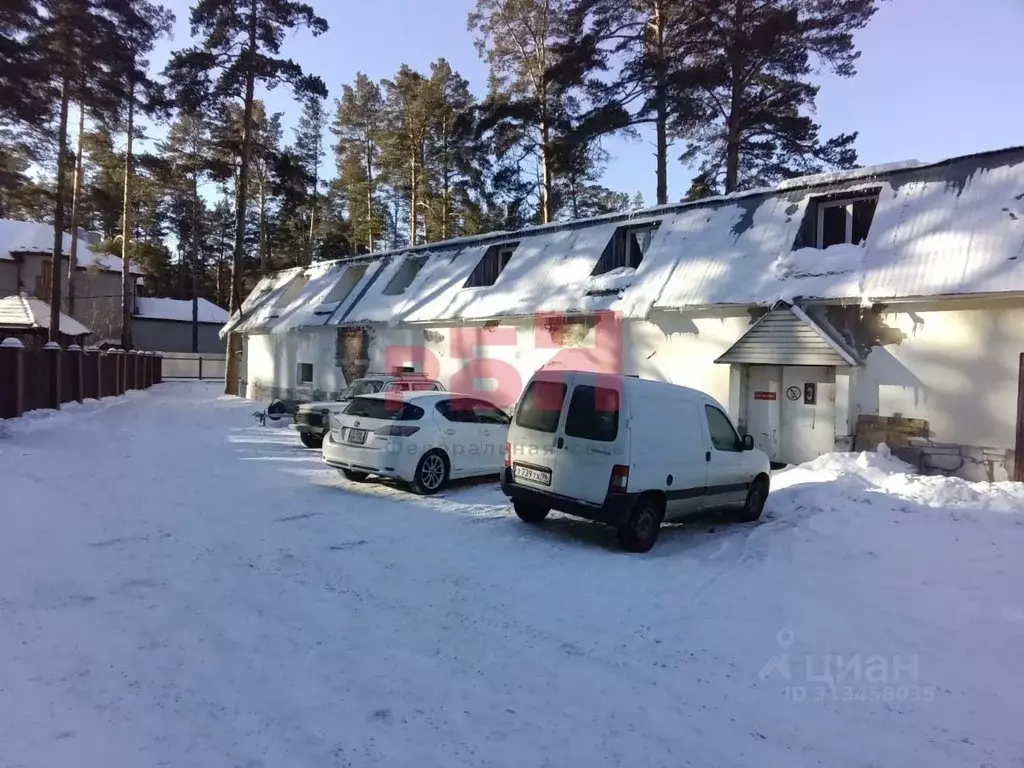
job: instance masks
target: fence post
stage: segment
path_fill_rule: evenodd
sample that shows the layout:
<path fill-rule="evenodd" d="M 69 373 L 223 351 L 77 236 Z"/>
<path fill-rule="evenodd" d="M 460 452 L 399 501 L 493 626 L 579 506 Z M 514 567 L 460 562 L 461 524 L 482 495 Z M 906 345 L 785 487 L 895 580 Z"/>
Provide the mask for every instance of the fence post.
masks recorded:
<path fill-rule="evenodd" d="M 132 349 L 127 351 L 126 356 L 127 367 L 126 374 L 126 390 L 138 389 L 138 354 L 136 350 Z"/>
<path fill-rule="evenodd" d="M 160 352 L 155 353 L 154 383 L 162 383 L 162 372 L 163 356 Z"/>
<path fill-rule="evenodd" d="M 203 379 L 203 360 L 202 356 L 199 356 L 198 361 L 198 379 L 201 380 Z"/>
<path fill-rule="evenodd" d="M 44 367 L 45 405 L 44 407 L 59 410 L 61 406 L 61 360 L 63 352 L 58 342 L 49 342 L 44 345 L 42 359 Z"/>
<path fill-rule="evenodd" d="M 109 349 L 109 353 L 113 359 L 113 387 L 112 396 L 119 396 L 124 393 L 123 382 L 124 382 L 123 361 L 123 351 L 118 348 Z"/>
<path fill-rule="evenodd" d="M 84 349 L 82 355 L 82 399 L 98 399 L 101 397 L 100 392 L 101 381 L 99 367 L 99 355 L 96 347 L 90 346 Z"/>
<path fill-rule="evenodd" d="M 152 387 L 155 382 L 155 352 L 149 351 L 147 354 L 147 387 Z"/>
<path fill-rule="evenodd" d="M 16 338 L 11 337 L 4 340 L 0 345 L 0 418 L 13 418 L 20 417 L 24 411 L 24 349 L 22 343 Z"/>
<path fill-rule="evenodd" d="M 1024 482 L 1024 353 L 1021 353 L 1019 362 L 1018 377 L 1018 390 L 1017 413 L 1014 460 L 1014 468 L 1013 479 L 1017 482 Z"/>
<path fill-rule="evenodd" d="M 80 403 L 83 401 L 83 369 L 82 348 L 76 344 L 68 345 L 67 352 L 67 363 L 70 367 L 70 377 L 71 391 L 65 394 L 70 400 L 72 399 Z"/>
<path fill-rule="evenodd" d="M 109 350 L 99 351 L 97 360 L 98 364 L 99 385 L 98 390 L 98 399 L 112 396 L 116 387 L 114 382 L 116 375 L 116 360 Z"/>

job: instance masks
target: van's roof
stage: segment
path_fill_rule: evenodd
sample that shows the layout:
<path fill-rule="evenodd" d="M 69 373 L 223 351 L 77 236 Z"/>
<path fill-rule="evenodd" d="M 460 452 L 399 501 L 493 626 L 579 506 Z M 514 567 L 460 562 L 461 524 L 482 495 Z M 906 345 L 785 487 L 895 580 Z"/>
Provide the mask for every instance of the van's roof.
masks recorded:
<path fill-rule="evenodd" d="M 681 390 L 690 394 L 694 399 L 704 401 L 714 401 L 713 397 L 702 391 L 685 386 L 657 380 L 640 378 L 623 374 L 609 373 L 601 373 L 592 371 L 559 369 L 541 369 L 534 374 L 533 379 L 549 381 L 558 381 L 569 375 L 579 374 L 598 377 L 598 379 L 613 380 L 617 382 L 621 382 L 623 386 L 650 391 L 671 389 L 676 394 Z"/>

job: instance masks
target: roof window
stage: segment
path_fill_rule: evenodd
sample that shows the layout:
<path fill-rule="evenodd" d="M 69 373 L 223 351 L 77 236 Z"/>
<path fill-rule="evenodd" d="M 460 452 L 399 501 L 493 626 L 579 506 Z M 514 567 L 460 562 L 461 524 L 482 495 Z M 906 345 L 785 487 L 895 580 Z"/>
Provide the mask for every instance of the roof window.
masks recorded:
<path fill-rule="evenodd" d="M 508 264 L 519 244 L 518 242 L 496 244 L 489 247 L 463 287 L 468 288 L 484 287 L 494 285 L 498 277 Z"/>
<path fill-rule="evenodd" d="M 389 282 L 382 292 L 385 295 L 401 295 L 410 285 L 425 265 L 428 257 L 425 254 L 420 256 L 407 256 L 392 279 Z"/>
<path fill-rule="evenodd" d="M 816 243 L 818 248 L 824 249 L 833 245 L 844 244 L 860 245 L 867 237 L 878 204 L 878 192 L 859 196 L 822 200 L 817 203 L 817 232 Z"/>
<path fill-rule="evenodd" d="M 609 272 L 619 268 L 634 268 L 638 267 L 650 246 L 655 234 L 660 226 L 660 220 L 650 223 L 635 225 L 627 225 L 620 227 L 616 230 L 591 274 L 595 276 Z"/>

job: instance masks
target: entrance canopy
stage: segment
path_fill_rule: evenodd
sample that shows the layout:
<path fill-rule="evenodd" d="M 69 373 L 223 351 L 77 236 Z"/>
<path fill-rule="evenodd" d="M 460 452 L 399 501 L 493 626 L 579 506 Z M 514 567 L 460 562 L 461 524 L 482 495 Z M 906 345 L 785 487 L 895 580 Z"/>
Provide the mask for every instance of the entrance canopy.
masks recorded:
<path fill-rule="evenodd" d="M 815 322 L 800 307 L 780 303 L 757 321 L 723 354 L 714 362 L 725 364 L 750 364 L 794 366 L 859 366 L 859 362 L 853 354 Z"/>

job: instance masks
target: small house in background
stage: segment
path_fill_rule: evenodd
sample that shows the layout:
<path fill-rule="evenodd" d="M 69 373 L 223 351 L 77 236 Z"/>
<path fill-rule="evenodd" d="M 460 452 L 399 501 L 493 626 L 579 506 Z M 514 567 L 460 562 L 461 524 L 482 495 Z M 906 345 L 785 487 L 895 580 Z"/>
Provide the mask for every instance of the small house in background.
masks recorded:
<path fill-rule="evenodd" d="M 76 254 L 77 265 L 74 281 L 75 305 L 68 314 L 92 330 L 94 344 L 106 341 L 120 343 L 122 326 L 121 300 L 122 260 L 114 256 L 93 251 L 94 237 L 90 235 L 85 239 L 79 236 Z M 15 295 L 23 292 L 49 303 L 52 280 L 53 227 L 49 224 L 0 219 L 0 297 Z M 68 297 L 68 263 L 70 256 L 72 237 L 65 232 L 62 241 L 63 264 L 61 275 L 61 289 L 64 300 Z M 143 274 L 141 269 L 132 264 L 131 301 Z"/>
<path fill-rule="evenodd" d="M 191 299 L 185 300 L 162 298 L 141 297 L 136 299 L 132 336 L 134 345 L 138 348 L 166 352 L 221 354 L 224 350 L 224 344 L 218 337 L 219 330 L 230 319 L 227 311 L 203 298 L 198 299 L 198 349 L 193 349 L 193 303 Z"/>
<path fill-rule="evenodd" d="M 27 349 L 40 348 L 47 343 L 49 334 L 50 314 L 50 305 L 39 299 L 23 292 L 12 296 L 0 297 L 0 338 L 17 338 Z M 74 344 L 84 347 L 88 342 L 92 332 L 73 318 L 61 313 L 60 318 L 60 343 L 65 347 Z"/>

